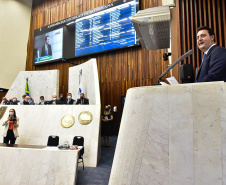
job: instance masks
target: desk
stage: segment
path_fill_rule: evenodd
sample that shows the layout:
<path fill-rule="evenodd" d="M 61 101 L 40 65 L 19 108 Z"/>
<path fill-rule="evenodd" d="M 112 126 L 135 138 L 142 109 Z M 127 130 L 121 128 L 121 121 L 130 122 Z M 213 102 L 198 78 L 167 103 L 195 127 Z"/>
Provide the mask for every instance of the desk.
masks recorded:
<path fill-rule="evenodd" d="M 76 184 L 77 175 L 77 171 L 79 152 L 78 150 L 56 150 L 56 147 L 45 149 L 46 146 L 24 145 L 12 145 L 0 144 L 0 180 L 1 178 L 0 184 L 8 184 L 6 185 L 16 184 L 37 185 L 35 184 L 44 185 L 55 185 L 59 184 L 72 185 Z"/>

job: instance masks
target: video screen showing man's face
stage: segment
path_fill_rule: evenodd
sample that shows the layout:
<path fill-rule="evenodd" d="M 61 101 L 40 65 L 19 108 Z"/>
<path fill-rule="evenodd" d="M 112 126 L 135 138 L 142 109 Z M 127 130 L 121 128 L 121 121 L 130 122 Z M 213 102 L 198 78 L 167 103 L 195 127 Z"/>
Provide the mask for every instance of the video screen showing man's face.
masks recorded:
<path fill-rule="evenodd" d="M 35 63 L 40 63 L 44 61 L 52 60 L 62 58 L 63 44 L 63 28 L 61 28 L 41 35 L 35 36 L 34 47 L 34 59 Z"/>

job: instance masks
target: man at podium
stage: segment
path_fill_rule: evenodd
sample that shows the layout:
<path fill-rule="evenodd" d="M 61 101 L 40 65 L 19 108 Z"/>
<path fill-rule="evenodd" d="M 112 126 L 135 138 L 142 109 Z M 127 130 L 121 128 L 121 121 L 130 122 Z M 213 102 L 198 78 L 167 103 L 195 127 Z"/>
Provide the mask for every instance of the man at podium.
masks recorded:
<path fill-rule="evenodd" d="M 206 26 L 203 26 L 198 28 L 197 39 L 197 45 L 200 50 L 204 52 L 202 62 L 199 69 L 197 73 L 196 82 L 201 82 L 220 81 L 225 81 L 226 83 L 226 49 L 215 44 L 215 35 L 214 30 Z"/>

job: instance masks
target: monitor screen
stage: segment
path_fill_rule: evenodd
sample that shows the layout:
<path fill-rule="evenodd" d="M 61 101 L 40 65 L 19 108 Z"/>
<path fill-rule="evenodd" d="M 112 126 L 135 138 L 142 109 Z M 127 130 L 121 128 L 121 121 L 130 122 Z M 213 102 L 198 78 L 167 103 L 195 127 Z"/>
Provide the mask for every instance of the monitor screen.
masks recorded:
<path fill-rule="evenodd" d="M 58 60 L 63 61 L 74 58 L 97 53 L 104 52 L 121 48 L 130 47 L 135 45 L 139 45 L 139 41 L 131 20 L 131 16 L 135 15 L 139 9 L 139 0 L 118 0 L 113 2 L 65 19 L 35 30 L 34 35 L 33 65 L 38 65 L 46 63 L 54 62 Z"/>
<path fill-rule="evenodd" d="M 33 54 L 34 58 L 34 64 L 37 64 L 49 62 L 59 59 L 61 59 L 63 54 L 63 28 L 60 28 L 49 32 L 43 33 L 39 35 L 35 35 L 34 40 L 34 50 Z"/>
<path fill-rule="evenodd" d="M 101 52 L 118 48 L 127 47 L 139 44 L 137 35 L 131 21 L 131 16 L 135 15 L 139 8 L 138 0 L 126 0 L 122 1 L 118 1 L 116 5 L 95 13 L 79 18 L 75 20 L 75 57 L 80 56 L 86 55 L 88 54 Z"/>

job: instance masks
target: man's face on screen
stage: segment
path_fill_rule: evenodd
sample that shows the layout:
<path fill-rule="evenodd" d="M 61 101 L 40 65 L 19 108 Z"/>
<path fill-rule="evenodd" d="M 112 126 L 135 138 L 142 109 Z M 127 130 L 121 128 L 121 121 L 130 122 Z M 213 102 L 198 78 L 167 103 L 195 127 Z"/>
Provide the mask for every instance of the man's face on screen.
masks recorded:
<path fill-rule="evenodd" d="M 47 37 L 45 43 L 46 41 L 47 46 L 49 43 L 49 37 Z"/>
<path fill-rule="evenodd" d="M 210 36 L 208 32 L 208 30 L 200 30 L 197 34 L 197 45 L 200 50 L 204 52 L 208 50 L 211 45 L 214 44 L 214 35 Z"/>

